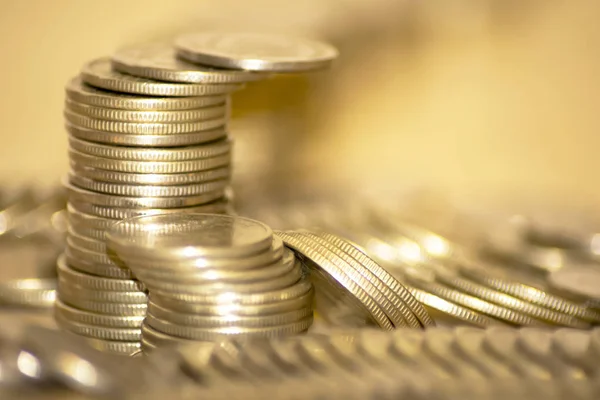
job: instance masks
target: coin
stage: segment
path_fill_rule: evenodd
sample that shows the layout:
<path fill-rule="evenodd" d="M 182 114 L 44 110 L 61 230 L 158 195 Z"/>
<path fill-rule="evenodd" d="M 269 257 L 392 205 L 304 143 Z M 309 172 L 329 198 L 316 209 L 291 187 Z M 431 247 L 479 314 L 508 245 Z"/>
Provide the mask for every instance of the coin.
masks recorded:
<path fill-rule="evenodd" d="M 156 161 L 160 162 L 171 161 L 183 161 L 201 159 L 213 157 L 229 153 L 232 147 L 232 140 L 229 138 L 208 143 L 198 146 L 190 146 L 182 148 L 169 149 L 137 148 L 130 148 L 119 146 L 114 146 L 99 144 L 78 139 L 70 136 L 68 140 L 70 148 L 80 153 L 98 157 L 123 160 L 140 161 Z"/>
<path fill-rule="evenodd" d="M 202 33 L 187 34 L 176 38 L 175 45 L 179 56 L 191 62 L 218 67 L 255 71 L 286 72 L 298 72 L 315 70 L 327 68 L 338 55 L 338 51 L 334 47 L 321 42 L 279 35 L 244 33 L 218 33 L 204 32 Z"/>
<path fill-rule="evenodd" d="M 582 302 L 592 308 L 600 310 L 600 272 L 596 266 L 588 265 L 578 266 L 574 265 L 570 265 L 553 272 L 549 275 L 548 282 L 551 288 L 565 295 Z"/>
<path fill-rule="evenodd" d="M 227 134 L 226 130 L 221 128 L 190 133 L 173 135 L 152 135 L 144 134 L 140 135 L 130 134 L 121 134 L 84 128 L 73 124 L 67 121 L 65 124 L 67 131 L 74 137 L 92 142 L 96 142 L 114 145 L 138 147 L 159 147 L 164 148 L 177 147 L 201 144 L 224 138 Z"/>
<path fill-rule="evenodd" d="M 136 328 L 116 328 L 90 325 L 71 321 L 67 319 L 59 313 L 55 313 L 55 318 L 57 323 L 61 328 L 79 335 L 84 336 L 106 340 L 121 341 L 139 341 L 141 338 L 141 330 Z"/>
<path fill-rule="evenodd" d="M 58 275 L 60 279 L 76 286 L 87 288 L 91 290 L 111 291 L 120 292 L 134 292 L 141 291 L 140 283 L 136 281 L 127 279 L 114 279 L 106 278 L 85 274 L 72 269 L 67 264 L 64 255 L 59 258 L 57 263 L 58 269 Z"/>
<path fill-rule="evenodd" d="M 225 166 L 231 164 L 231 154 L 227 153 L 222 154 L 212 157 L 181 161 L 176 162 L 170 161 L 135 161 L 100 157 L 81 153 L 72 149 L 68 151 L 70 159 L 74 162 L 88 167 L 112 171 L 132 173 L 159 174 L 174 174 L 203 171 Z"/>
<path fill-rule="evenodd" d="M 120 257 L 124 258 L 128 255 L 134 256 L 141 253 L 147 258 L 161 259 L 176 257 L 190 258 L 207 256 L 213 257 L 241 258 L 265 251 L 271 246 L 272 238 L 272 232 L 269 227 L 257 221 L 245 218 L 213 214 L 188 214 L 182 215 L 172 214 L 131 218 L 117 223 L 107 234 L 107 242 Z"/>
<path fill-rule="evenodd" d="M 170 82 L 199 83 L 217 84 L 230 83 L 241 83 L 263 79 L 269 75 L 253 72 L 212 68 L 205 66 L 199 66 L 182 60 L 177 57 L 175 49 L 169 44 L 161 43 L 153 43 L 122 49 L 113 54 L 111 59 L 113 68 L 120 72 L 144 78 Z"/>
<path fill-rule="evenodd" d="M 125 134 L 144 135 L 171 135 L 189 133 L 193 133 L 225 127 L 226 123 L 226 119 L 222 117 L 198 121 L 175 123 L 156 123 L 134 122 L 123 122 L 115 120 L 106 120 L 90 117 L 70 111 L 69 109 L 64 109 L 65 120 L 70 123 L 80 127 L 97 131 Z"/>
<path fill-rule="evenodd" d="M 86 83 L 92 86 L 103 89 L 117 92 L 143 95 L 148 96 L 181 97 L 202 96 L 210 96 L 226 94 L 230 93 L 243 87 L 242 85 L 234 84 L 221 84 L 217 85 L 180 83 L 169 83 L 161 82 L 135 77 L 131 75 L 123 74 L 112 70 L 111 62 L 109 58 L 102 58 L 90 62 L 84 66 L 81 72 L 81 79 Z"/>
<path fill-rule="evenodd" d="M 226 102 L 227 96 L 223 95 L 209 96 L 183 97 L 142 97 L 98 89 L 84 83 L 79 76 L 70 80 L 66 87 L 66 94 L 68 99 L 86 105 L 115 109 L 146 111 L 161 111 L 188 110 L 222 104 Z"/>
<path fill-rule="evenodd" d="M 100 326 L 114 328 L 140 328 L 144 317 L 142 316 L 118 316 L 93 313 L 76 309 L 65 304 L 58 299 L 55 304 L 55 312 L 61 316 L 58 317 L 74 323 L 79 323 L 92 326 Z"/>
<path fill-rule="evenodd" d="M 139 342 L 124 342 L 105 340 L 93 338 L 87 338 L 87 342 L 94 348 L 101 351 L 109 353 L 122 355 L 133 356 L 136 352 L 140 351 L 141 347 Z"/>
<path fill-rule="evenodd" d="M 144 111 L 115 109 L 92 106 L 72 101 L 67 98 L 65 101 L 65 108 L 73 113 L 87 117 L 101 120 L 112 121 L 118 121 L 132 123 L 178 123 L 183 124 L 195 121 L 201 121 L 224 117 L 228 112 L 228 107 L 224 104 L 219 104 L 214 106 L 189 110 L 167 111 Z"/>

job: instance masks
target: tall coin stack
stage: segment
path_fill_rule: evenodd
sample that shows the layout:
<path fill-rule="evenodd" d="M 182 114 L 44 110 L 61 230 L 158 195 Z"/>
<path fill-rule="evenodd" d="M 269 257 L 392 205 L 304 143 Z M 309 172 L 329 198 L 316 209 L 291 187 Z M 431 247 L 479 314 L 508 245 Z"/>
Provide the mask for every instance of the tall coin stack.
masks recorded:
<path fill-rule="evenodd" d="M 107 244 L 111 252 L 123 262 L 149 290 L 148 311 L 142 327 L 142 346 L 146 351 L 159 347 L 200 342 L 210 347 L 211 343 L 232 335 L 242 340 L 254 337 L 268 337 L 292 335 L 306 331 L 312 323 L 312 285 L 304 276 L 300 263 L 266 225 L 250 219 L 216 214 L 173 214 L 130 218 L 115 224 L 107 234 Z"/>
<path fill-rule="evenodd" d="M 80 75 L 69 82 L 66 89 L 65 117 L 69 140 L 70 171 L 66 185 L 69 191 L 69 229 L 65 254 L 58 263 L 59 283 L 59 299 L 56 304 L 56 321 L 65 330 L 96 339 L 92 342 L 104 349 L 127 353 L 139 348 L 142 321 L 147 309 L 147 295 L 130 271 L 114 264 L 107 254 L 104 242 L 104 232 L 118 220 L 132 216 L 185 211 L 223 213 L 229 209 L 226 193 L 230 180 L 231 142 L 226 129 L 229 112 L 229 93 L 240 88 L 242 82 L 264 78 L 264 74 L 242 71 L 215 71 L 178 60 L 171 46 L 156 44 L 121 50 L 109 58 L 95 60 L 84 66 Z"/>

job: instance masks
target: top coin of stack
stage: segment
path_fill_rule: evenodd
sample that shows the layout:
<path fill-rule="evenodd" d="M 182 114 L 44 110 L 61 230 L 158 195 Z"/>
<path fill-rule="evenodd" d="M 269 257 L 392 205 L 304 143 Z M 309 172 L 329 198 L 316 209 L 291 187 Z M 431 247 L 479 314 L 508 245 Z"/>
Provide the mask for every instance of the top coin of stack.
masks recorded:
<path fill-rule="evenodd" d="M 142 333 L 144 347 L 150 349 L 158 346 L 195 341 L 212 342 L 228 335 L 235 335 L 239 338 L 288 335 L 306 331 L 312 323 L 312 286 L 303 277 L 302 269 L 291 251 L 284 248 L 281 240 L 273 236 L 271 229 L 260 222 L 244 218 L 212 214 L 169 214 L 126 219 L 114 225 L 107 234 L 107 245 L 135 274 L 149 289 L 150 299 Z"/>

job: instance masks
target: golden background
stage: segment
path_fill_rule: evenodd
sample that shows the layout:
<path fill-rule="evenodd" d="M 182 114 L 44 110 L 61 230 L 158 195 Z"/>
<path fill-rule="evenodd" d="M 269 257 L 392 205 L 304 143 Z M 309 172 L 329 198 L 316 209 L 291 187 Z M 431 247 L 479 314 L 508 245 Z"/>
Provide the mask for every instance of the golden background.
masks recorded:
<path fill-rule="evenodd" d="M 339 47 L 342 55 L 331 71 L 305 76 L 283 77 L 255 84 L 234 96 L 233 132 L 236 139 L 236 174 L 249 180 L 255 191 L 307 185 L 315 189 L 351 188 L 360 192 L 410 190 L 429 187 L 471 203 L 515 199 L 553 206 L 594 207 L 600 199 L 596 175 L 600 170 L 600 73 L 600 3 L 596 1 L 402 1 L 398 0 L 210 1 L 130 1 L 0 0 L 0 86 L 1 134 L 0 181 L 8 185 L 33 182 L 52 185 L 67 170 L 66 135 L 62 127 L 63 86 L 85 62 L 123 46 L 172 36 L 181 32 L 210 29 L 282 32 L 324 38 Z"/>

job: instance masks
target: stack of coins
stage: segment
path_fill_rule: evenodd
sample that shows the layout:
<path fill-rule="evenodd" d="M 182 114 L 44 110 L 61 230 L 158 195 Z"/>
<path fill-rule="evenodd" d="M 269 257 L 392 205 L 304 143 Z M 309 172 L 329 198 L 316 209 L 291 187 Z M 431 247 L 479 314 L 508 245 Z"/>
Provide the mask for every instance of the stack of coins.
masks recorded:
<path fill-rule="evenodd" d="M 286 245 L 294 249 L 310 271 L 310 277 L 316 288 L 316 311 L 331 325 L 341 327 L 377 326 L 385 330 L 391 330 L 401 327 L 423 328 L 435 324 L 423 307 L 399 281 L 394 278 L 384 269 L 349 242 L 337 236 L 326 233 L 294 232 L 276 232 L 284 241 Z"/>
<path fill-rule="evenodd" d="M 184 212 L 226 213 L 229 209 L 232 142 L 228 135 L 229 95 L 247 82 L 265 79 L 270 72 L 305 71 L 326 68 L 337 55 L 337 50 L 317 42 L 260 35 L 193 34 L 179 37 L 176 47 L 166 43 L 144 44 L 118 51 L 110 57 L 94 60 L 84 66 L 79 76 L 69 82 L 64 114 L 69 138 L 70 170 L 66 184 L 69 193 L 68 212 L 69 226 L 64 261 L 59 267 L 61 275 L 56 313 L 59 324 L 68 330 L 92 337 L 127 342 L 139 340 L 142 322 L 116 310 L 135 304 L 137 317 L 145 306 L 146 296 L 130 271 L 114 263 L 107 253 L 104 238 L 105 231 L 117 221 L 128 217 Z M 297 272 L 288 256 L 282 266 Z M 104 314 L 91 318 L 87 313 Z M 95 306 L 84 307 L 91 300 Z"/>
<path fill-rule="evenodd" d="M 292 252 L 284 247 L 281 240 L 274 236 L 270 228 L 260 222 L 244 218 L 213 214 L 193 214 L 189 213 L 138 217 L 124 220 L 114 225 L 106 236 L 108 246 L 121 261 L 134 272 L 137 278 L 146 285 L 150 293 L 147 314 L 142 330 L 142 342 L 144 349 L 196 341 L 212 343 L 230 334 L 242 338 L 284 336 L 306 331 L 312 323 L 312 285 L 304 278 L 301 266 Z"/>

